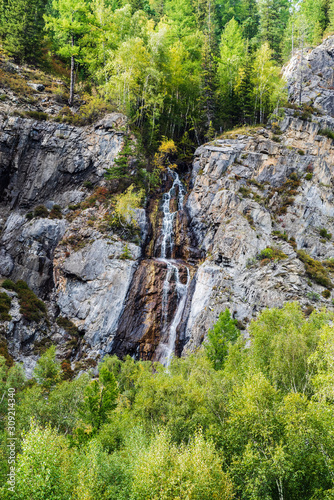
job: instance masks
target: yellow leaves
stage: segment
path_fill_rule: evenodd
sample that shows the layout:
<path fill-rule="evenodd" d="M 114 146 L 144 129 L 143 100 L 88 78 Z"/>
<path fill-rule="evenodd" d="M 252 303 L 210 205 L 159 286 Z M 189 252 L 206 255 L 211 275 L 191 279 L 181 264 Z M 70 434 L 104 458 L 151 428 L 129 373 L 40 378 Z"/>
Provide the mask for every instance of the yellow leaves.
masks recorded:
<path fill-rule="evenodd" d="M 140 191 L 134 192 L 135 187 L 132 183 L 124 193 L 118 195 L 116 204 L 115 209 L 115 214 L 120 218 L 118 219 L 123 219 L 127 222 L 137 226 L 137 223 L 134 216 L 135 214 L 135 209 L 140 207 L 145 193 L 143 189 L 138 190 Z"/>
<path fill-rule="evenodd" d="M 172 139 L 169 139 L 163 136 L 163 139 L 154 158 L 154 165 L 162 171 L 167 168 L 174 169 L 178 166 L 172 162 L 171 164 L 170 157 L 171 155 L 175 155 L 177 152 L 177 147 Z"/>

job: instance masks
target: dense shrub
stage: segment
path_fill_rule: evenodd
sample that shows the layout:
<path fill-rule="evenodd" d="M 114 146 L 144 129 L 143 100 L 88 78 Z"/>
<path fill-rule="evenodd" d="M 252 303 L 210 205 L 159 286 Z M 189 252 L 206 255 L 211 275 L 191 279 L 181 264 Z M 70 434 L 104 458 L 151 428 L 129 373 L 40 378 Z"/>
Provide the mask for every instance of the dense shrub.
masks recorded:
<path fill-rule="evenodd" d="M 319 284 L 331 290 L 333 287 L 333 285 L 327 271 L 322 263 L 316 260 L 311 257 L 303 250 L 298 250 L 297 254 L 299 258 L 305 265 L 306 273 L 310 278 L 310 279 Z"/>
<path fill-rule="evenodd" d="M 20 312 L 26 320 L 38 322 L 44 317 L 46 316 L 46 307 L 43 301 L 38 298 L 23 280 L 19 280 L 15 283 L 7 278 L 3 283 L 2 286 L 7 289 L 12 290 L 16 292 L 18 296 L 20 307 Z"/>
<path fill-rule="evenodd" d="M 0 296 L 0 320 L 3 321 L 10 321 L 11 317 L 9 313 L 11 305 L 11 299 L 7 293 L 1 291 Z"/>

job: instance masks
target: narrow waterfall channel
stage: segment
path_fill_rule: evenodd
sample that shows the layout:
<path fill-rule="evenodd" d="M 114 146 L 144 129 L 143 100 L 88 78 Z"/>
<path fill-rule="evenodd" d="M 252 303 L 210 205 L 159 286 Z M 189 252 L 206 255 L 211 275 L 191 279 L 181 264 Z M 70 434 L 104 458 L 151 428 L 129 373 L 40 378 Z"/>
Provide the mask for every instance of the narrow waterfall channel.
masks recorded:
<path fill-rule="evenodd" d="M 151 201 L 149 215 L 151 224 L 149 236 L 145 246 L 143 257 L 134 273 L 127 297 L 125 307 L 122 313 L 110 353 L 123 357 L 128 354 L 137 359 L 160 361 L 163 365 L 168 366 L 173 356 L 181 353 L 185 339 L 185 332 L 187 317 L 189 295 L 193 289 L 191 285 L 194 274 L 194 264 L 188 263 L 188 256 L 196 256 L 196 247 L 192 245 L 192 241 L 187 230 L 187 216 L 184 206 L 186 190 L 177 173 L 168 169 L 166 183 L 167 187 L 165 192 Z"/>
<path fill-rule="evenodd" d="M 183 209 L 183 205 L 185 189 L 177 173 L 168 169 L 169 174 L 174 178 L 171 189 L 163 195 L 162 207 L 163 215 L 161 234 L 162 232 L 161 254 L 159 260 L 166 263 L 167 267 L 167 272 L 163 286 L 162 309 L 162 331 L 161 340 L 155 352 L 155 358 L 159 360 L 165 367 L 169 365 L 175 350 L 177 328 L 181 320 L 186 301 L 188 287 L 190 282 L 190 274 L 189 269 L 186 265 L 187 276 L 187 280 L 185 284 L 181 282 L 178 264 L 177 260 L 167 257 L 172 255 L 174 243 L 174 231 L 175 219 L 178 211 Z M 168 297 L 171 290 L 172 281 L 174 281 L 177 295 L 177 306 L 172 321 L 168 323 Z M 175 196 L 177 191 L 177 211 L 171 211 L 171 201 Z"/>

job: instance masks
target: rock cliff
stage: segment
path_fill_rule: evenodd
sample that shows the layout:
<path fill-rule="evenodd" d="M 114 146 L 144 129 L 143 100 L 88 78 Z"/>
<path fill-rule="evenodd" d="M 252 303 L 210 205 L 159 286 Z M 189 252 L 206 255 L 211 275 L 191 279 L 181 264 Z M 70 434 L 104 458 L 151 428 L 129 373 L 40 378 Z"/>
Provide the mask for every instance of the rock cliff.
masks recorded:
<path fill-rule="evenodd" d="M 140 232 L 135 238 L 125 238 L 108 226 L 103 173 L 112 165 L 123 144 L 125 118 L 115 112 L 91 127 L 77 127 L 54 122 L 44 122 L 0 114 L 0 279 L 25 280 L 34 293 L 47 304 L 47 317 L 31 322 L 23 315 L 20 295 L 16 290 L 0 289 L 12 299 L 8 318 L 0 322 L 0 337 L 7 340 L 10 355 L 23 361 L 29 375 L 40 352 L 52 342 L 57 344 L 59 356 L 70 361 L 76 371 L 94 366 L 105 353 L 128 354 L 146 359 L 167 359 L 172 348 L 180 356 L 198 347 L 222 310 L 228 307 L 246 335 L 248 322 L 264 307 L 280 307 L 285 301 L 298 300 L 309 314 L 313 307 L 333 308 L 332 297 L 334 262 L 334 207 L 333 184 L 334 93 L 332 79 L 334 38 L 330 37 L 316 49 L 295 55 L 285 69 L 291 105 L 273 118 L 267 127 L 246 128 L 227 133 L 215 141 L 198 148 L 195 154 L 187 193 L 175 174 L 167 174 L 162 190 L 147 202 L 146 209 L 137 210 L 136 215 Z M 305 106 L 302 110 L 293 105 L 300 97 Z M 98 187 L 92 193 L 90 186 Z"/>

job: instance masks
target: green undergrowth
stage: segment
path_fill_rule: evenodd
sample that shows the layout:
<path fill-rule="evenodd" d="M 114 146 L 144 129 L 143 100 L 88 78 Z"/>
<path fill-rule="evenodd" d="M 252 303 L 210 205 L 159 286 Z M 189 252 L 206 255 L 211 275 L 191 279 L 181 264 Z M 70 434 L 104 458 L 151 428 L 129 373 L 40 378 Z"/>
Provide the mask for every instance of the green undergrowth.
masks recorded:
<path fill-rule="evenodd" d="M 275 247 L 276 248 L 270 247 L 268 247 L 264 249 L 257 255 L 257 260 L 260 260 L 262 266 L 272 261 L 279 260 L 283 260 L 287 258 L 287 255 L 279 249 Z"/>
<path fill-rule="evenodd" d="M 3 321 L 9 321 L 12 319 L 10 314 L 9 313 L 11 305 L 11 299 L 7 293 L 1 291 L 0 296 L 0 320 Z"/>
<path fill-rule="evenodd" d="M 313 281 L 318 284 L 321 285 L 330 290 L 333 288 L 333 285 L 326 268 L 321 262 L 316 260 L 311 257 L 303 250 L 299 250 L 297 253 L 299 259 L 304 263 L 306 271 L 307 276 Z"/>
<path fill-rule="evenodd" d="M 7 279 L 3 282 L 2 287 L 6 289 L 11 290 L 16 292 L 18 296 L 20 307 L 20 312 L 26 320 L 31 321 L 37 322 L 46 317 L 47 313 L 46 307 L 43 301 L 39 299 L 23 280 L 18 280 L 15 284 L 11 279 Z"/>
<path fill-rule="evenodd" d="M 59 327 L 63 328 L 66 332 L 72 336 L 79 336 L 80 334 L 78 327 L 70 320 L 64 317 L 60 316 L 59 316 L 56 321 Z"/>

